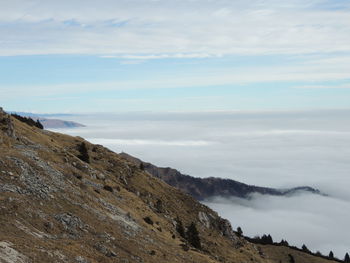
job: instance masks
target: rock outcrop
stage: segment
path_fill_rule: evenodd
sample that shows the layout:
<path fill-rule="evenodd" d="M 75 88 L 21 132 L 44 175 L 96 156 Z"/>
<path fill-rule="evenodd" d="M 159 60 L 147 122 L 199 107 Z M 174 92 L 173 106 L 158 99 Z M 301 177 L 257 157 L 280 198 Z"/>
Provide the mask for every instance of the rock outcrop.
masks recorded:
<path fill-rule="evenodd" d="M 0 128 L 2 132 L 6 134 L 6 135 L 10 137 L 15 138 L 16 134 L 15 133 L 14 127 L 11 119 L 9 115 L 2 110 L 4 109 L 0 107 Z"/>

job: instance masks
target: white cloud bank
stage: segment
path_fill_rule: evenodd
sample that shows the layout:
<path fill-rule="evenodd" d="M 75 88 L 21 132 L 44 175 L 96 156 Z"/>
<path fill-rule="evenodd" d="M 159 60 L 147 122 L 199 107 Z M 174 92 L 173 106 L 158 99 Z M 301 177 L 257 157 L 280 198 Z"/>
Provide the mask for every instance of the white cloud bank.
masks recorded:
<path fill-rule="evenodd" d="M 262 1 L 256 0 L 250 1 L 232 0 L 202 1 L 178 0 L 167 1 L 133 0 L 102 0 L 98 2 L 91 0 L 82 1 L 76 0 L 47 1 L 33 0 L 2 1 L 0 12 L 0 55 L 63 54 L 99 54 L 103 55 L 130 54 L 128 58 L 139 59 L 141 54 L 146 54 L 144 58 L 171 57 L 180 57 L 172 54 L 180 54 L 184 57 L 204 57 L 223 54 L 288 54 L 336 52 L 350 52 L 350 19 L 349 4 L 345 1 L 293 0 L 286 3 L 274 0 Z"/>
<path fill-rule="evenodd" d="M 246 234 L 251 236 L 269 233 L 278 241 L 283 238 L 300 247 L 304 243 L 314 251 L 318 250 L 327 255 L 331 249 L 341 259 L 350 246 L 348 235 L 350 212 L 350 133 L 349 110 L 309 111 L 257 112 L 251 111 L 190 113 L 145 113 L 78 116 L 71 119 L 88 125 L 87 128 L 64 130 L 64 132 L 90 139 L 94 142 L 101 143 L 117 152 L 123 151 L 159 166 L 175 168 L 186 174 L 199 177 L 218 177 L 229 178 L 251 184 L 283 188 L 308 185 L 317 188 L 330 195 L 329 197 L 306 194 L 287 198 L 255 195 L 251 201 L 236 199 L 231 200 L 217 199 L 207 204 L 231 221 L 234 227 L 241 226 Z"/>
<path fill-rule="evenodd" d="M 297 196 L 287 197 L 279 197 L 256 195 L 250 200 L 217 198 L 204 203 L 217 211 L 222 216 L 230 220 L 234 228 L 241 226 L 245 235 L 253 237 L 257 235 L 267 234 L 271 234 L 276 243 L 284 239 L 288 241 L 290 245 L 294 245 L 300 247 L 304 244 L 314 252 L 319 251 L 326 255 L 332 250 L 338 258 L 343 259 L 345 253 L 349 251 L 348 232 L 348 219 L 350 215 L 350 202 L 335 198 L 320 196 L 309 194 L 302 194 Z"/>

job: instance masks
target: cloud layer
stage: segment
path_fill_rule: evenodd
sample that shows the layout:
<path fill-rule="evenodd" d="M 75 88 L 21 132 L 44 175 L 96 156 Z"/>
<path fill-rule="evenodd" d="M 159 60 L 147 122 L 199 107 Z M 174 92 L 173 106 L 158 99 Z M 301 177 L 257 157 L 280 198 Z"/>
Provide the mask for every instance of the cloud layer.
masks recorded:
<path fill-rule="evenodd" d="M 166 0 L 158 1 L 146 0 L 122 1 L 102 0 L 96 6 L 96 1 L 67 1 L 14 0 L 3 3 L 0 12 L 0 55 L 43 54 L 100 54 L 104 55 L 119 54 L 131 54 L 125 57 L 130 59 L 165 57 L 207 57 L 225 54 L 288 54 L 336 52 L 348 52 L 350 39 L 350 20 L 349 5 L 347 1 L 296 0 L 288 1 L 288 4 L 273 0 L 264 1 L 256 0 L 247 2 L 238 0 L 233 1 L 223 0 L 214 1 Z M 133 55 L 135 54 L 147 54 L 146 58 Z"/>
<path fill-rule="evenodd" d="M 322 111 L 273 111 L 259 112 L 255 111 L 184 113 L 143 113 L 78 116 L 71 119 L 87 124 L 88 128 L 63 131 L 87 138 L 94 142 L 102 143 L 117 152 L 123 151 L 160 166 L 177 168 L 183 173 L 199 177 L 220 177 L 232 179 L 255 185 L 283 188 L 308 185 L 319 189 L 329 197 L 306 194 L 289 197 L 273 197 L 256 195 L 249 201 L 238 199 L 226 200 L 219 197 L 206 203 L 231 221 L 234 227 L 241 226 L 246 234 L 251 236 L 269 233 L 278 241 L 283 238 L 300 247 L 304 242 L 311 250 L 328 254 L 331 249 L 339 257 L 343 257 L 350 244 L 347 237 L 348 221 L 350 217 L 350 173 L 350 124 L 348 120 L 349 110 L 324 110 Z"/>

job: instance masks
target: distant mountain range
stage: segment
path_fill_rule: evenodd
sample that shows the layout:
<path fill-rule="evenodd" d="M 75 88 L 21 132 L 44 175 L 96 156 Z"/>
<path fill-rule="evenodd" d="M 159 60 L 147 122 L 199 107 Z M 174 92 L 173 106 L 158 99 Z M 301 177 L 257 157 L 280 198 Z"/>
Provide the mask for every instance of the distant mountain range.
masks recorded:
<path fill-rule="evenodd" d="M 16 114 L 25 117 L 29 117 L 36 121 L 39 120 L 42 125 L 46 128 L 51 128 L 55 129 L 56 128 L 70 128 L 85 127 L 85 125 L 76 122 L 63 120 L 54 118 L 53 120 L 52 117 L 63 117 L 72 116 L 69 114 L 38 114 L 23 112 L 9 112 L 12 114 Z"/>
<path fill-rule="evenodd" d="M 179 189 L 200 201 L 220 196 L 223 197 L 229 197 L 250 198 L 251 194 L 256 193 L 267 195 L 282 196 L 286 196 L 295 194 L 299 192 L 308 192 L 316 194 L 321 194 L 319 190 L 313 188 L 308 186 L 304 186 L 286 189 L 278 189 L 245 184 L 234 180 L 210 177 L 211 178 L 198 178 L 183 174 L 175 169 L 158 167 L 150 163 L 144 162 L 126 153 L 119 154 L 124 158 L 143 168 L 146 171 L 152 175 L 162 180 L 168 184 Z"/>
<path fill-rule="evenodd" d="M 85 125 L 75 122 L 71 121 L 67 121 L 58 119 L 40 118 L 37 118 L 33 117 L 34 120 L 38 119 L 42 124 L 44 127 L 45 128 L 70 128 L 85 127 Z"/>

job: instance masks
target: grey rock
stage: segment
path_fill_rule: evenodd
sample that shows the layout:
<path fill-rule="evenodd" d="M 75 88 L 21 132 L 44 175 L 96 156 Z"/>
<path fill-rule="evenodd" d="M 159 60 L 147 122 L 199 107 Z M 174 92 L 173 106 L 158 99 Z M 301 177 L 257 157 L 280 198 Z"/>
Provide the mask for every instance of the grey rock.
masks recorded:
<path fill-rule="evenodd" d="M 78 237 L 79 235 L 79 230 L 82 231 L 87 227 L 82 221 L 80 218 L 70 213 L 65 213 L 61 214 L 58 214 L 54 216 L 55 219 L 63 225 L 65 230 L 72 236 L 70 237 Z"/>
<path fill-rule="evenodd" d="M 76 262 L 79 263 L 89 263 L 89 261 L 85 259 L 85 258 L 81 256 L 77 256 L 75 259 Z"/>

